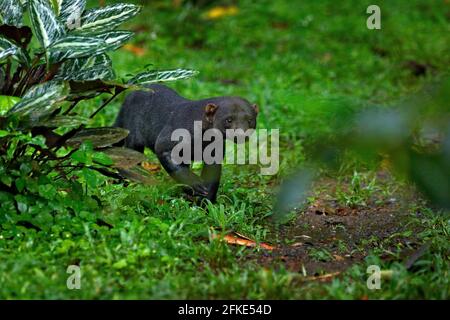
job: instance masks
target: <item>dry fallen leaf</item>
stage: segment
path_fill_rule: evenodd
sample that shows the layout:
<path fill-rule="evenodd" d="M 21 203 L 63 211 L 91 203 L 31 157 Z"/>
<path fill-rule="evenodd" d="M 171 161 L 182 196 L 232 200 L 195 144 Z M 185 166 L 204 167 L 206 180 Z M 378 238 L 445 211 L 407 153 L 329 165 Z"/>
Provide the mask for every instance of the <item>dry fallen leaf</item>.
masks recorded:
<path fill-rule="evenodd" d="M 341 261 L 345 260 L 345 258 L 339 255 L 336 254 L 332 256 L 334 257 L 336 261 Z"/>
<path fill-rule="evenodd" d="M 158 164 L 154 164 L 147 162 L 142 162 L 141 165 L 145 170 L 152 172 L 156 172 L 160 170 L 161 168 Z"/>
<path fill-rule="evenodd" d="M 206 18 L 212 20 L 221 18 L 225 16 L 232 16 L 237 14 L 239 10 L 236 6 L 218 6 L 213 8 L 206 12 Z"/>
<path fill-rule="evenodd" d="M 121 48 L 124 50 L 128 51 L 132 53 L 136 56 L 140 57 L 144 55 L 145 55 L 146 51 L 144 48 L 141 48 L 131 44 L 126 44 Z"/>
<path fill-rule="evenodd" d="M 261 243 L 257 244 L 256 242 L 245 237 L 245 238 L 235 233 L 236 234 L 230 234 L 222 236 L 214 234 L 213 234 L 212 238 L 220 238 L 230 244 L 232 244 L 250 247 L 256 247 L 258 246 L 267 250 L 271 250 L 275 249 L 275 247 L 267 244 L 265 243 Z"/>

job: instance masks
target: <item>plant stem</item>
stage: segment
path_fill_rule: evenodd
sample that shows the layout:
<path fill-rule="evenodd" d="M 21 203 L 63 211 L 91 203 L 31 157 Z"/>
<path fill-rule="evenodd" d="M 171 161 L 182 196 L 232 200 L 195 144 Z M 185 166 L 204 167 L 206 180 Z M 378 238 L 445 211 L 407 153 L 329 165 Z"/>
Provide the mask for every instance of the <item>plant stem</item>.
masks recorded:
<path fill-rule="evenodd" d="M 104 108 L 115 98 L 116 98 L 119 93 L 114 93 L 114 95 L 113 95 L 97 109 L 89 118 L 91 119 L 96 115 Z"/>
<path fill-rule="evenodd" d="M 78 104 L 80 100 L 75 100 L 77 101 L 74 101 L 70 107 L 62 114 L 65 115 L 66 115 L 70 113 L 70 111 L 72 111 L 74 107 Z"/>

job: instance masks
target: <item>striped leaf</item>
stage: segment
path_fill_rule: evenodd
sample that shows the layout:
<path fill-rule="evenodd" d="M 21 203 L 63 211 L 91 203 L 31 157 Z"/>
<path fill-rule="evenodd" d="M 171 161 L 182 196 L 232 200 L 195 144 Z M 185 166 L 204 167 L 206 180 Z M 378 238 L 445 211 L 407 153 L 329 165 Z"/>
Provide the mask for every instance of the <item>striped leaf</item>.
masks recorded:
<path fill-rule="evenodd" d="M 56 0 L 61 2 L 60 7 L 59 18 L 62 23 L 67 26 L 69 30 L 75 29 L 81 26 L 81 17 L 85 9 L 86 5 L 86 0 Z"/>
<path fill-rule="evenodd" d="M 112 51 L 117 49 L 126 43 L 134 34 L 133 32 L 127 31 L 109 31 L 111 32 L 106 32 L 93 35 L 91 35 L 97 38 L 103 39 L 105 41 L 106 45 L 107 46 L 103 49 L 106 51 Z"/>
<path fill-rule="evenodd" d="M 14 106 L 7 114 L 17 114 L 21 116 L 30 116 L 31 120 L 35 121 L 52 112 L 58 107 L 57 103 L 64 100 L 67 96 L 69 92 L 69 86 L 64 82 L 52 81 L 36 85 L 30 88 L 22 98 L 22 100 L 16 104 Z"/>
<path fill-rule="evenodd" d="M 53 8 L 54 12 L 55 12 L 56 16 L 59 16 L 61 9 L 61 7 L 63 0 L 49 0 L 50 4 Z"/>
<path fill-rule="evenodd" d="M 146 160 L 146 156 L 142 153 L 128 148 L 118 147 L 113 147 L 105 149 L 101 151 L 110 157 L 109 158 L 114 162 L 112 166 L 116 168 L 129 169 L 138 164 Z"/>
<path fill-rule="evenodd" d="M 74 35 L 69 35 L 56 41 L 49 49 L 50 57 L 50 61 L 53 63 L 62 61 L 66 59 L 70 59 L 88 57 L 99 55 L 105 52 L 115 50 L 120 47 L 132 37 L 134 33 L 127 31 L 112 31 L 88 36 Z"/>
<path fill-rule="evenodd" d="M 126 4 L 120 3 L 118 4 L 112 5 L 101 8 L 92 9 L 85 12 L 81 17 L 81 26 L 77 28 L 77 32 L 81 31 L 84 32 L 102 32 L 109 31 L 113 30 L 125 21 L 135 16 L 140 11 L 140 7 L 136 5 L 132 4 Z"/>
<path fill-rule="evenodd" d="M 22 22 L 23 10 L 22 5 L 16 0 L 0 0 L 0 20 L 4 24 L 20 27 L 22 26 Z"/>
<path fill-rule="evenodd" d="M 27 52 L 21 48 L 17 46 L 12 42 L 3 37 L 0 36 L 0 61 L 10 56 L 11 56 L 16 60 L 20 62 L 22 62 L 28 65 L 30 64 L 30 59 Z"/>
<path fill-rule="evenodd" d="M 4 48 L 3 46 L 2 39 L 0 39 L 0 61 L 10 56 L 15 56 L 17 53 L 17 47 L 8 47 Z"/>
<path fill-rule="evenodd" d="M 50 119 L 40 122 L 39 121 L 39 126 L 54 127 L 62 127 L 67 128 L 72 127 L 76 127 L 83 124 L 87 123 L 89 119 L 79 116 L 58 115 Z"/>
<path fill-rule="evenodd" d="M 104 80 L 111 80 L 115 78 L 115 74 L 112 68 L 112 63 L 110 58 L 105 54 L 99 55 L 87 58 L 70 59 L 63 63 L 59 70 L 58 74 L 54 78 L 62 80 L 85 81 L 91 81 L 99 79 Z"/>
<path fill-rule="evenodd" d="M 62 37 L 65 33 L 64 29 L 62 25 L 57 19 L 54 13 L 47 0 L 34 0 L 28 2 L 28 6 L 30 14 L 31 21 L 34 32 L 42 46 L 46 48 L 53 44 L 56 40 Z"/>
<path fill-rule="evenodd" d="M 50 61 L 53 63 L 60 62 L 66 59 L 70 59 L 87 57 L 100 54 L 107 50 L 106 43 L 103 39 L 94 37 L 79 36 L 75 35 L 68 35 L 56 41 L 48 50 L 50 57 Z"/>
<path fill-rule="evenodd" d="M 132 181 L 138 182 L 144 184 L 155 184 L 155 181 L 154 176 L 151 175 L 149 171 L 145 170 L 141 165 L 136 165 L 128 169 L 119 169 L 118 171 L 120 175 Z"/>
<path fill-rule="evenodd" d="M 73 137 L 67 140 L 67 145 L 77 147 L 86 141 L 90 141 L 94 147 L 98 148 L 105 147 L 109 146 L 121 141 L 128 136 L 129 132 L 128 130 L 122 128 L 110 127 L 105 127 L 101 128 L 91 128 L 82 130 Z"/>
<path fill-rule="evenodd" d="M 149 84 L 158 82 L 162 82 L 171 81 L 188 78 L 198 74 L 198 72 L 193 70 L 183 69 L 175 69 L 177 70 L 156 71 L 152 71 L 144 72 L 140 73 L 128 81 L 128 84 Z"/>
<path fill-rule="evenodd" d="M 125 85 L 121 83 L 109 81 L 97 80 L 92 81 L 70 81 L 71 93 L 68 98 L 68 100 L 73 101 L 81 99 L 89 99 L 97 96 L 102 93 L 107 93 L 112 94 L 116 90 L 121 90 L 128 89 L 130 86 Z"/>

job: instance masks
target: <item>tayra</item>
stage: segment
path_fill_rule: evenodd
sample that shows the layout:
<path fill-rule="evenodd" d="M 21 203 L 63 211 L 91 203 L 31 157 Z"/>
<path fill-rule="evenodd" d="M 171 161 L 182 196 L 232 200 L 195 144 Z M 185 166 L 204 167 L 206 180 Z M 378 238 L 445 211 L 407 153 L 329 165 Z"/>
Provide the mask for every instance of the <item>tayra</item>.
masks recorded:
<path fill-rule="evenodd" d="M 245 131 L 249 129 L 255 129 L 258 110 L 257 106 L 240 97 L 218 97 L 199 100 L 190 100 L 183 97 L 173 90 L 163 85 L 150 85 L 148 91 L 135 91 L 126 98 L 117 118 L 115 126 L 129 130 L 129 134 L 123 144 L 127 147 L 142 152 L 146 146 L 155 153 L 164 168 L 176 181 L 189 187 L 188 191 L 193 195 L 215 201 L 220 182 L 222 166 L 220 162 L 204 164 L 200 177 L 192 172 L 189 164 L 183 163 L 179 164 L 171 158 L 172 150 L 179 141 L 172 141 L 172 133 L 177 129 L 186 129 L 192 138 L 192 152 L 194 147 L 194 122 L 201 121 L 203 133 L 209 129 L 219 130 L 223 138 L 226 138 L 226 129 L 241 129 Z M 202 143 L 202 152 L 208 144 Z"/>

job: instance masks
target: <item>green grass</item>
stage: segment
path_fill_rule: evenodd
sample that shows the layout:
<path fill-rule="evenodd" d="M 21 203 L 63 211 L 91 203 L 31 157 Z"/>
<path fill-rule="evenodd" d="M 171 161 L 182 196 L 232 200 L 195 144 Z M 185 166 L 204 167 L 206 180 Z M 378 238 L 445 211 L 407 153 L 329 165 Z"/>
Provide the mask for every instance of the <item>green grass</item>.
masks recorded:
<path fill-rule="evenodd" d="M 97 188 L 89 189 L 99 201 L 80 201 L 69 204 L 77 209 L 70 211 L 55 207 L 60 213 L 52 215 L 38 203 L 31 204 L 39 213 L 35 221 L 43 230 L 39 232 L 22 226 L 0 231 L 0 298 L 172 299 L 176 298 L 325 299 L 357 299 L 365 297 L 377 299 L 423 298 L 448 299 L 450 295 L 449 255 L 450 225 L 449 215 L 429 208 L 419 200 L 408 205 L 409 216 L 404 222 L 412 231 L 415 226 L 425 227 L 417 236 L 421 243 L 427 242 L 431 246 L 410 270 L 404 267 L 399 256 L 383 260 L 383 241 L 378 249 L 367 253 L 365 261 L 353 266 L 340 277 L 326 283 L 305 281 L 303 274 L 288 271 L 283 267 L 264 268 L 249 257 L 250 249 L 234 247 L 212 239 L 212 227 L 241 233 L 257 241 L 277 241 L 278 237 L 270 219 L 274 198 L 274 184 L 308 159 L 307 146 L 310 140 L 329 129 L 328 125 L 341 110 L 379 104 L 388 106 L 422 88 L 424 84 L 449 74 L 448 19 L 450 8 L 444 1 L 377 1 L 382 11 L 382 30 L 372 31 L 366 28 L 366 9 L 371 1 L 238 1 L 239 14 L 212 21 L 201 18 L 204 8 L 182 7 L 174 10 L 169 1 L 153 1 L 126 27 L 141 30 L 131 43 L 146 50 L 146 54 L 140 58 L 122 49 L 111 56 L 121 77 L 138 71 L 150 63 L 157 69 L 183 67 L 200 70 L 198 77 L 171 85 L 185 96 L 195 98 L 223 95 L 240 95 L 261 106 L 258 127 L 281 129 L 280 172 L 276 177 L 259 176 L 257 167 L 225 166 L 218 203 L 202 208 L 192 205 L 180 196 L 180 192 L 164 172 L 156 173 L 158 184 L 153 186 L 133 184 L 126 187 L 101 180 Z M 346 193 L 342 188 L 338 197 L 347 205 L 361 205 L 375 191 L 366 189 L 352 174 L 354 166 L 349 159 L 349 174 L 341 175 L 342 181 L 353 179 L 353 189 Z M 381 290 L 371 291 L 366 288 L 366 267 L 372 263 L 394 272 L 392 280 L 383 280 Z M 91 125 L 111 125 L 123 99 L 121 97 L 99 114 Z M 68 290 L 66 268 L 72 264 L 80 264 L 82 273 L 81 290 Z M 410 60 L 428 66 L 428 73 L 416 77 L 407 66 Z M 310 251 L 311 259 L 330 260 L 330 254 L 324 249 L 318 248 Z M 79 110 L 88 114 L 94 109 L 94 105 L 81 105 Z M 396 245 L 394 237 L 382 240 Z M 335 110 L 331 114 L 320 110 Z M 345 243 L 338 246 L 345 251 Z"/>

